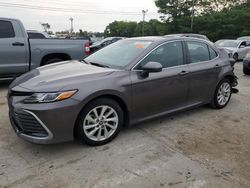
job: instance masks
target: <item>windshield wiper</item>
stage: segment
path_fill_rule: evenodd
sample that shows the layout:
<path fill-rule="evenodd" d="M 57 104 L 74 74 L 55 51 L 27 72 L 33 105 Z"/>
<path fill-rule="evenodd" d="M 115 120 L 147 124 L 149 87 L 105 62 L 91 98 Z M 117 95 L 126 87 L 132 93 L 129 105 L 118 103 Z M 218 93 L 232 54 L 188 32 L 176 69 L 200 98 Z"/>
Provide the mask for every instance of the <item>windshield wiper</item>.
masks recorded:
<path fill-rule="evenodd" d="M 91 62 L 87 63 L 95 66 L 97 66 L 107 68 L 111 68 L 109 66 L 97 63 Z"/>

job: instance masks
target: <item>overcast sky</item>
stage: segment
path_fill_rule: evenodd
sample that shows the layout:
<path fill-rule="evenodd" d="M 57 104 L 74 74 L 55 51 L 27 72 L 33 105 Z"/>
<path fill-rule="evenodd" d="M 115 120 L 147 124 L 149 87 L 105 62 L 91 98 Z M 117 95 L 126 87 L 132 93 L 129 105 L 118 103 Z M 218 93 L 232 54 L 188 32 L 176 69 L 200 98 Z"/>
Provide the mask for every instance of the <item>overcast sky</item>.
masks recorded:
<path fill-rule="evenodd" d="M 70 23 L 69 19 L 71 16 L 74 20 L 74 31 L 81 29 L 89 31 L 104 31 L 104 30 L 108 23 L 110 23 L 115 20 L 140 21 L 142 20 L 142 10 L 148 9 L 148 12 L 146 16 L 146 20 L 159 18 L 159 14 L 157 13 L 157 9 L 154 3 L 154 0 L 7 0 L 0 0 L 0 17 L 4 17 L 17 18 L 21 20 L 24 24 L 27 29 L 43 30 L 39 23 L 42 22 L 48 22 L 51 26 L 51 30 L 55 31 L 68 30 L 70 29 Z"/>

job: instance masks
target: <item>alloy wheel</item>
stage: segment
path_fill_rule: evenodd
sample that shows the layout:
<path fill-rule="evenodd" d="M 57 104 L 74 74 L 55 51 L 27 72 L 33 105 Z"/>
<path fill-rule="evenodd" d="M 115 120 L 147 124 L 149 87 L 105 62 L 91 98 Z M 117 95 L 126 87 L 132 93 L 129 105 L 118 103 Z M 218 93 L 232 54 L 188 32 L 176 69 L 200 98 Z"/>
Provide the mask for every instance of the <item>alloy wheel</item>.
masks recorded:
<path fill-rule="evenodd" d="M 105 105 L 101 105 L 103 106 L 98 106 L 89 111 L 85 118 L 83 122 L 83 128 L 84 132 L 89 139 L 95 141 L 102 141 L 106 140 L 112 136 L 115 132 L 118 126 L 119 120 L 119 118 L 117 113 L 112 107 Z"/>
<path fill-rule="evenodd" d="M 217 98 L 218 104 L 222 106 L 224 106 L 229 101 L 231 93 L 231 87 L 229 83 L 225 82 L 223 83 L 222 83 L 218 91 Z"/>

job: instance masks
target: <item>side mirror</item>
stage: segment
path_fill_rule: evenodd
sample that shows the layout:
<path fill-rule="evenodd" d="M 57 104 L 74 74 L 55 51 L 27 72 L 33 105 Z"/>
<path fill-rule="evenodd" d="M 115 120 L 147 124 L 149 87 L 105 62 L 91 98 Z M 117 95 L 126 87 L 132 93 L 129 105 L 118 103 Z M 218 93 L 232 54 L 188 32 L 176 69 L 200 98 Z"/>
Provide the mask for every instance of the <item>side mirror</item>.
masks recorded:
<path fill-rule="evenodd" d="M 163 67 L 162 66 L 160 63 L 156 62 L 149 62 L 147 63 L 142 67 L 139 69 L 143 71 L 142 74 L 144 76 L 148 76 L 149 73 L 152 73 L 161 72 Z"/>
<path fill-rule="evenodd" d="M 240 45 L 239 49 L 240 48 L 245 48 L 247 46 L 243 45 Z"/>

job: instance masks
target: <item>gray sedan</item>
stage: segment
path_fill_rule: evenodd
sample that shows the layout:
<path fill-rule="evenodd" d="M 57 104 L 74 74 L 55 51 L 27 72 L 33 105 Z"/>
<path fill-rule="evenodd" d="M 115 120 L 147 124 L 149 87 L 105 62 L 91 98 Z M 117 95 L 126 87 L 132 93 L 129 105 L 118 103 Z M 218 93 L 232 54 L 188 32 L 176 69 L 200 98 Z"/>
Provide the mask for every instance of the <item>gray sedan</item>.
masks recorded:
<path fill-rule="evenodd" d="M 224 50 L 219 50 L 210 43 L 200 39 L 181 37 L 166 38 L 162 37 L 144 37 L 121 40 L 79 61 L 68 61 L 39 68 L 23 75 L 15 80 L 10 86 L 8 96 L 9 114 L 12 125 L 17 134 L 22 138 L 29 141 L 42 144 L 62 142 L 77 138 L 90 145 L 97 145 L 106 144 L 116 137 L 123 126 L 135 124 L 149 119 L 195 107 L 207 104 L 214 108 L 220 109 L 225 107 L 230 100 L 233 87 L 238 84 L 227 54 Z"/>

